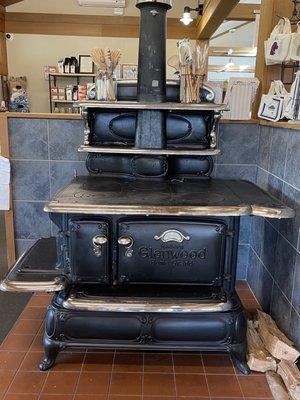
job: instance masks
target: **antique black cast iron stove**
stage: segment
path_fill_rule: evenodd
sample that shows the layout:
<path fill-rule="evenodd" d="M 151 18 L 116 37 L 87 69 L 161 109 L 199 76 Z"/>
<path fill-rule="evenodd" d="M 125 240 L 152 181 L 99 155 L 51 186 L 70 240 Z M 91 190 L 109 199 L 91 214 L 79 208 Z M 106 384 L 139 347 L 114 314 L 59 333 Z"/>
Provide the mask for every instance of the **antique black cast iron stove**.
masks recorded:
<path fill-rule="evenodd" d="M 134 349 L 138 350 L 223 351 L 230 352 L 238 369 L 245 374 L 249 373 L 246 361 L 246 324 L 244 311 L 235 289 L 237 249 L 240 216 L 253 215 L 272 218 L 288 218 L 293 216 L 293 212 L 249 182 L 211 179 L 214 156 L 220 153 L 217 147 L 217 129 L 220 116 L 226 106 L 213 104 L 214 92 L 206 86 L 201 89 L 202 103 L 192 105 L 179 103 L 179 86 L 177 82 L 166 82 L 166 15 L 171 6 L 171 0 L 138 0 L 137 5 L 141 12 L 141 26 L 138 82 L 119 83 L 118 101 L 113 103 L 88 102 L 80 105 L 85 123 L 84 143 L 79 150 L 88 153 L 87 160 L 88 177 L 79 177 L 57 195 L 45 208 L 59 231 L 56 238 L 41 239 L 21 257 L 2 283 L 2 291 L 41 291 L 56 292 L 47 313 L 44 342 L 46 356 L 39 367 L 44 371 L 52 367 L 59 351 L 69 347 Z"/>

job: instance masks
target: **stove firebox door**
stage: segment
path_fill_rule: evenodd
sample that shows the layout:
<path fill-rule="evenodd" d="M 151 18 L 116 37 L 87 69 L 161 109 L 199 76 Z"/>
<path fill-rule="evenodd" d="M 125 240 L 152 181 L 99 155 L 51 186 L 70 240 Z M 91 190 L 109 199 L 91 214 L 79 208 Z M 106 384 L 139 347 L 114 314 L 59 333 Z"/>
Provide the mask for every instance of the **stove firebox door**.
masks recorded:
<path fill-rule="evenodd" d="M 109 227 L 107 223 L 103 221 L 98 221 L 78 220 L 70 222 L 70 259 L 72 275 L 73 279 L 77 282 L 90 283 L 109 283 L 108 257 L 109 253 Z"/>
<path fill-rule="evenodd" d="M 161 221 L 145 220 L 143 221 L 122 221 L 119 225 L 118 250 L 118 279 L 120 283 L 127 284 L 149 283 L 154 284 L 184 284 L 221 286 L 224 272 L 226 236 L 226 225 L 221 222 L 201 221 Z"/>

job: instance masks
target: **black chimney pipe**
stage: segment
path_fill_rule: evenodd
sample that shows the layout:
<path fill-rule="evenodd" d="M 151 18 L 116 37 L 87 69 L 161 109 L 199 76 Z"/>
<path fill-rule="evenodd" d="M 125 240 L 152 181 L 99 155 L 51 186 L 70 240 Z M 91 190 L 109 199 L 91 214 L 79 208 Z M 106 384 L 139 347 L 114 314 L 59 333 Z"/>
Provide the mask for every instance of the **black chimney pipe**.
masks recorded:
<path fill-rule="evenodd" d="M 141 14 L 140 25 L 139 56 L 138 81 L 138 101 L 153 102 L 162 102 L 166 101 L 166 50 L 167 28 L 167 12 L 172 6 L 172 0 L 138 0 L 136 5 L 140 10 Z"/>
<path fill-rule="evenodd" d="M 141 14 L 140 26 L 139 59 L 137 93 L 137 99 L 139 102 L 160 103 L 166 101 L 166 50 L 167 28 L 167 11 L 172 8 L 172 0 L 137 0 L 137 6 L 140 10 Z M 136 136 L 135 144 L 137 148 L 164 148 L 166 144 L 166 129 L 165 114 L 161 111 L 142 110 L 138 112 Z"/>

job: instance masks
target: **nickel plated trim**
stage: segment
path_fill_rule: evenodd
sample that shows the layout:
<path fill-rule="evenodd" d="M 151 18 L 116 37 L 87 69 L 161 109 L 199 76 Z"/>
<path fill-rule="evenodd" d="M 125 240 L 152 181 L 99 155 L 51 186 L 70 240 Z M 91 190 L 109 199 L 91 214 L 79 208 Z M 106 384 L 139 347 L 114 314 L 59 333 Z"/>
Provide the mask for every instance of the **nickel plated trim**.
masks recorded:
<path fill-rule="evenodd" d="M 173 111 L 171 110 L 184 111 L 214 111 L 219 112 L 224 111 L 228 111 L 228 106 L 225 104 L 203 103 L 197 104 L 191 104 L 171 102 L 158 103 L 154 103 L 131 101 L 115 101 L 113 102 L 109 101 L 105 102 L 97 101 L 88 101 L 86 102 L 81 102 L 75 103 L 78 107 L 87 108 L 119 109 L 148 110 L 166 110 Z"/>
<path fill-rule="evenodd" d="M 68 203 L 60 203 L 54 200 L 45 206 L 44 211 L 49 212 L 65 213 L 101 215 L 105 214 L 122 215 L 126 214 L 131 215 L 163 215 L 186 216 L 251 216 L 249 215 L 278 219 L 293 218 L 294 212 L 289 208 L 267 208 L 263 206 L 195 206 L 187 206 L 183 207 L 177 206 L 147 206 L 119 205 L 84 205 Z"/>
<path fill-rule="evenodd" d="M 4 292 L 57 292 L 66 289 L 66 280 L 61 277 L 57 277 L 53 281 L 39 282 L 23 282 L 11 281 L 7 278 L 2 281 L 0 285 L 0 290 Z"/>
<path fill-rule="evenodd" d="M 183 207 L 177 206 L 143 206 L 121 205 L 84 205 L 68 203 L 61 203 L 53 201 L 46 205 L 43 211 L 50 212 L 56 212 L 60 213 L 69 212 L 77 214 L 95 214 L 97 215 L 106 214 L 125 215 L 123 214 L 136 215 L 165 215 L 188 216 L 230 216 L 251 215 L 251 207 L 245 206 L 187 206 Z"/>
<path fill-rule="evenodd" d="M 207 313 L 212 312 L 221 312 L 228 311 L 233 308 L 231 302 L 209 303 L 200 303 L 184 301 L 173 302 L 167 301 L 163 302 L 153 301 L 140 301 L 138 300 L 134 301 L 119 299 L 94 299 L 70 297 L 63 302 L 63 307 L 67 309 L 74 310 L 108 312 L 122 312 L 126 313 L 131 312 L 171 313 L 194 313 L 203 312 Z"/>
<path fill-rule="evenodd" d="M 218 155 L 221 153 L 221 149 L 205 149 L 201 150 L 179 149 L 143 149 L 128 147 L 122 147 L 124 148 L 116 147 L 100 147 L 86 146 L 84 145 L 79 147 L 78 151 L 85 153 L 96 153 L 119 154 L 140 154 L 163 155 L 197 155 L 201 156 Z"/>

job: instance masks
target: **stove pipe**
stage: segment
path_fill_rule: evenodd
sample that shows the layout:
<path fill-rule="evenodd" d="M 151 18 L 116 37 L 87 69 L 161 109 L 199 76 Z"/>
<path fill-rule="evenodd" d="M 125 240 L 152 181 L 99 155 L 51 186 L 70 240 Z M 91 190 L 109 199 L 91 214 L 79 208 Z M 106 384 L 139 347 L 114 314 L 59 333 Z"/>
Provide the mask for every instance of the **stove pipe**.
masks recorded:
<path fill-rule="evenodd" d="M 137 94 L 138 101 L 152 102 L 154 103 L 166 101 L 166 63 L 167 15 L 167 11 L 172 8 L 172 0 L 138 0 L 136 5 L 140 10 L 141 14 L 140 25 L 139 60 Z"/>

